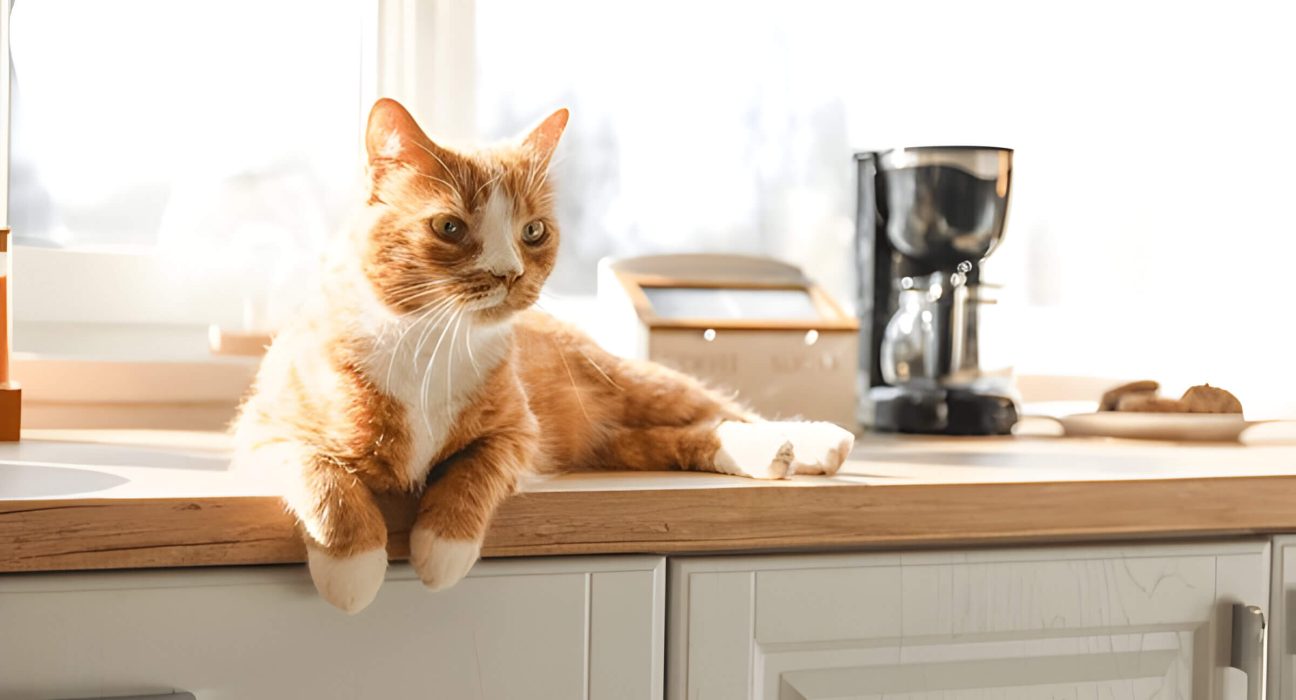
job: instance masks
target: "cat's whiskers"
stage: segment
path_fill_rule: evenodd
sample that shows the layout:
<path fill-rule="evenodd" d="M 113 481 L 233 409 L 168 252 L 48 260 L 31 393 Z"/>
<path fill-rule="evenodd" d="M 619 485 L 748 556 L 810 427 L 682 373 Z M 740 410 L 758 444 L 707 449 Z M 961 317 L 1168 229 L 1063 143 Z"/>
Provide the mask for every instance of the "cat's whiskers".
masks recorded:
<path fill-rule="evenodd" d="M 457 186 L 441 178 L 419 172 L 413 172 L 412 174 L 438 183 L 444 186 L 448 190 L 452 192 L 457 191 Z"/>
<path fill-rule="evenodd" d="M 576 384 L 571 368 L 562 350 L 553 336 L 550 336 L 549 339 L 566 370 L 574 394 L 577 400 L 579 407 L 587 422 L 592 424 L 592 421 L 587 411 L 579 389 Z"/>
<path fill-rule="evenodd" d="M 424 418 L 425 426 L 430 429 L 430 409 L 427 399 L 432 376 L 439 351 L 445 335 L 454 319 L 461 311 L 461 305 L 452 305 L 438 314 L 425 328 L 412 358 L 413 365 L 417 368 L 423 344 L 438 327 L 442 330 L 423 370 L 420 382 L 419 401 L 420 405 L 419 409 Z"/>
<path fill-rule="evenodd" d="M 402 345 L 408 333 L 423 320 L 438 311 L 448 307 L 454 301 L 454 297 L 436 302 L 429 302 L 428 310 L 424 312 L 413 321 L 405 325 L 392 349 L 384 385 L 391 387 L 391 377 L 396 360 L 400 353 Z M 417 353 L 412 357 L 417 362 Z"/>
<path fill-rule="evenodd" d="M 578 346 L 573 347 L 599 375 L 611 386 L 623 392 L 624 388 L 617 384 L 603 368 L 585 353 L 583 349 Z M 563 298 L 542 289 L 540 293 L 541 298 L 547 298 L 554 301 L 562 301 Z M 537 308 L 552 316 L 556 315 L 551 310 L 547 308 L 538 299 L 533 305 Z M 566 361 L 564 357 L 564 365 Z"/>
<path fill-rule="evenodd" d="M 416 358 L 421 357 L 423 344 L 431 338 L 432 333 L 439 328 L 441 331 L 428 359 L 429 366 L 435 362 L 446 333 L 448 332 L 455 319 L 463 310 L 462 303 L 458 303 L 441 312 L 423 331 L 415 354 Z"/>
<path fill-rule="evenodd" d="M 453 319 L 445 324 L 429 359 L 420 388 L 420 409 L 423 415 L 426 429 L 431 433 L 430 415 L 427 398 L 430 387 L 431 377 L 440 348 L 446 334 L 454 320 Z M 463 311 L 461 307 L 456 309 L 454 318 L 457 319 Z"/>
<path fill-rule="evenodd" d="M 611 386 L 623 392 L 624 388 L 619 385 L 591 358 L 581 348 L 577 347 L 577 351 L 596 371 Z"/>
<path fill-rule="evenodd" d="M 456 283 L 456 280 L 446 279 L 435 279 L 397 285 L 390 290 L 396 292 L 400 292 L 423 289 L 444 287 Z"/>
<path fill-rule="evenodd" d="M 413 293 L 390 301 L 388 305 L 397 307 L 424 296 L 435 294 L 442 292 L 441 288 L 433 288 Z M 416 311 L 412 313 L 418 313 Z"/>
<path fill-rule="evenodd" d="M 466 330 L 466 349 L 469 360 L 474 370 L 474 375 L 480 378 L 481 370 L 474 357 L 472 349 L 472 332 L 473 324 L 470 320 Z"/>
<path fill-rule="evenodd" d="M 388 291 L 393 294 L 401 294 L 413 292 L 422 292 L 432 290 L 439 290 L 454 286 L 456 282 L 446 280 L 435 283 L 414 285 L 403 285 L 392 288 Z"/>
<path fill-rule="evenodd" d="M 550 160 L 544 167 L 539 167 L 538 164 L 533 164 L 529 169 L 527 181 L 529 189 L 537 189 L 541 188 L 547 183 L 547 179 L 551 171 L 562 161 L 563 157 L 559 156 Z M 539 181 L 534 180 L 536 173 L 540 175 Z"/>
<path fill-rule="evenodd" d="M 425 364 L 419 384 L 420 388 L 419 395 L 419 410 L 423 419 L 424 425 L 428 432 L 431 432 L 431 425 L 429 408 L 426 397 L 427 393 L 426 387 L 429 385 L 429 377 L 433 369 L 435 361 L 435 351 Z"/>
<path fill-rule="evenodd" d="M 448 405 L 453 400 L 452 379 L 454 363 L 454 354 L 457 348 L 456 344 L 460 325 L 463 318 L 462 312 L 456 316 L 454 323 L 454 329 L 451 338 L 446 365 L 446 392 L 447 396 L 446 400 Z"/>
<path fill-rule="evenodd" d="M 456 181 L 454 187 L 447 183 L 445 184 L 453 190 L 461 189 L 458 185 L 459 178 L 456 176 L 456 172 L 450 168 L 440 156 L 431 149 L 415 140 L 411 142 L 433 157 L 441 166 L 444 172 Z M 419 174 L 430 179 L 439 179 L 420 173 Z"/>
<path fill-rule="evenodd" d="M 399 296 L 388 299 L 388 306 L 399 306 L 406 302 L 438 292 L 442 292 L 445 286 L 432 286 L 432 288 L 420 289 L 396 289 L 390 290 L 390 294 L 399 294 Z"/>
<path fill-rule="evenodd" d="M 525 189 L 530 190 L 534 188 L 534 184 L 537 168 L 536 164 L 533 163 L 528 166 L 525 182 Z"/>
<path fill-rule="evenodd" d="M 474 194 L 474 198 L 478 197 L 484 189 L 495 184 L 501 180 L 505 174 L 502 170 L 486 181 L 480 186 L 477 189 Z"/>
<path fill-rule="evenodd" d="M 422 353 L 422 349 L 432 333 L 455 312 L 462 305 L 463 299 L 457 296 L 450 297 L 451 304 L 448 305 L 429 322 L 425 324 L 420 333 L 413 356 L 413 360 L 417 363 L 418 359 Z"/>
<path fill-rule="evenodd" d="M 457 299 L 452 296 L 436 302 L 432 302 L 430 311 L 411 319 L 409 314 L 397 323 L 405 326 L 404 334 L 419 328 L 421 337 L 423 332 L 430 328 L 434 328 L 438 322 L 448 311 L 452 309 Z M 418 354 L 421 350 L 421 344 L 418 344 L 410 358 L 416 360 Z"/>
<path fill-rule="evenodd" d="M 394 293 L 417 289 L 422 290 L 387 302 L 388 307 L 399 307 L 409 302 L 424 296 L 441 292 L 444 287 L 454 284 L 454 280 L 435 280 L 414 284 L 400 285 L 390 290 Z M 394 333 L 399 333 L 400 337 L 394 347 L 398 350 L 400 343 L 410 326 L 404 323 L 408 319 L 422 314 L 440 303 L 438 299 L 432 299 L 413 310 L 400 315 L 391 322 L 382 326 L 380 337 L 384 340 Z M 390 362 L 389 364 L 388 379 L 390 379 Z"/>
<path fill-rule="evenodd" d="M 420 325 L 433 314 L 429 312 L 442 310 L 455 302 L 455 297 L 449 296 L 428 302 L 415 311 L 396 317 L 392 325 L 404 327 L 405 333 Z"/>
<path fill-rule="evenodd" d="M 396 344 L 398 347 L 406 334 L 435 311 L 445 306 L 451 300 L 444 298 L 430 300 L 410 312 L 395 316 L 385 325 L 384 332 L 389 332 L 395 329 L 400 329 L 400 336 Z"/>
<path fill-rule="evenodd" d="M 537 190 L 542 188 L 547 178 L 548 171 L 547 167 L 543 167 L 533 164 L 528 171 L 527 184 L 527 189 L 531 191 Z"/>
<path fill-rule="evenodd" d="M 421 280 L 410 282 L 399 283 L 387 289 L 389 293 L 397 294 L 422 290 L 443 288 L 455 284 L 457 280 L 440 278 L 442 279 Z M 389 261 L 402 259 L 397 256 L 389 256 Z"/>
<path fill-rule="evenodd" d="M 418 142 L 417 140 L 413 140 L 412 143 L 433 157 L 442 167 L 448 174 L 451 170 L 441 157 L 431 149 Z"/>

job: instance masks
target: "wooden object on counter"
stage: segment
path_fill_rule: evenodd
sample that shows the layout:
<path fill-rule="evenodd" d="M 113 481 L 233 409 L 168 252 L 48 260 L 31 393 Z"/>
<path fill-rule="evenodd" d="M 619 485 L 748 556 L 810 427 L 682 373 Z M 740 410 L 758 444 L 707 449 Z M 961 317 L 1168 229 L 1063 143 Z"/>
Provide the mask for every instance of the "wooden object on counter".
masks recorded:
<path fill-rule="evenodd" d="M 9 228 L 0 228 L 0 442 L 14 442 L 19 440 L 21 435 L 21 420 L 22 394 L 21 387 L 11 378 L 12 330 L 12 302 L 9 288 L 11 267 L 10 232 Z"/>
<path fill-rule="evenodd" d="M 218 325 L 211 325 L 208 332 L 209 350 L 214 355 L 256 357 L 264 356 L 268 347 L 273 340 L 273 335 L 267 332 L 239 331 L 222 328 Z"/>
<path fill-rule="evenodd" d="M 830 421 L 852 430 L 857 426 L 856 375 L 859 324 L 826 291 L 793 266 L 768 258 L 727 254 L 673 254 L 603 261 L 599 267 L 598 294 L 603 311 L 596 339 L 615 355 L 652 360 L 699 378 L 719 388 L 735 392 L 744 403 L 769 418 L 790 417 Z"/>
<path fill-rule="evenodd" d="M 11 382 L 6 385 L 0 387 L 0 442 L 15 442 L 21 439 L 22 405 L 22 388 Z"/>
<path fill-rule="evenodd" d="M 767 482 L 698 473 L 603 473 L 566 475 L 532 485 L 503 505 L 488 535 L 483 553 L 489 557 L 577 554 L 818 550 L 1228 536 L 1296 531 L 1296 446 L 1186 446 L 1169 443 L 1071 439 L 868 438 L 863 439 L 840 475 Z M 224 436 L 205 434 L 80 433 L 34 430 L 22 444 L 0 449 L 0 532 L 0 572 L 302 562 L 305 554 L 293 522 L 271 490 L 254 476 L 222 472 Z M 413 502 L 387 501 L 392 558 L 405 557 Z M 109 466 L 87 468 L 96 451 Z M 100 490 L 78 487 L 78 478 Z"/>
<path fill-rule="evenodd" d="M 20 439 L 22 398 L 21 387 L 12 380 L 10 364 L 12 349 L 12 304 L 10 284 L 11 262 L 11 247 L 9 223 L 9 200 L 11 104 L 10 37 L 10 17 L 12 1 L 0 0 L 0 277 L 0 345 L 0 442 L 14 442 Z"/>

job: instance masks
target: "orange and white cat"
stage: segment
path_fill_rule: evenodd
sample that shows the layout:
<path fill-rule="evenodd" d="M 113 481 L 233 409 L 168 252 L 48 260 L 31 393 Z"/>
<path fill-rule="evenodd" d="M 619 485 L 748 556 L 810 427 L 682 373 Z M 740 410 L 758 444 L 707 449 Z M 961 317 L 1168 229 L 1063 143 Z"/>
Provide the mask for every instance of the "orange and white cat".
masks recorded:
<path fill-rule="evenodd" d="M 494 511 L 528 475 L 587 469 L 697 470 L 775 479 L 797 473 L 828 474 L 836 472 L 854 443 L 852 434 L 829 423 L 766 422 L 688 376 L 654 364 L 611 356 L 574 329 L 530 308 L 554 265 L 559 237 L 547 167 L 569 116 L 561 109 L 517 142 L 471 151 L 452 150 L 432 142 L 399 103 L 384 99 L 374 106 L 367 127 L 368 199 L 362 215 L 341 237 L 327 262 L 319 297 L 275 338 L 235 426 L 238 467 L 272 470 L 305 534 L 311 576 L 324 599 L 350 613 L 370 604 L 384 579 L 388 530 L 374 494 L 408 494 L 420 503 L 410 539 L 410 561 L 427 587 L 440 590 L 458 582 L 476 561 Z"/>

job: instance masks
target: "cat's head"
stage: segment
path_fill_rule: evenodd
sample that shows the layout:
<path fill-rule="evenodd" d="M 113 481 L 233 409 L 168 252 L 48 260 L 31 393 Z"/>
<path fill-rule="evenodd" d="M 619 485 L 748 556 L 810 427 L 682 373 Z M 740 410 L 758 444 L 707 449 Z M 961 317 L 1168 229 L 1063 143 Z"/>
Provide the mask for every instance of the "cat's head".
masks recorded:
<path fill-rule="evenodd" d="M 559 231 L 554 215 L 552 187 L 547 177 L 549 163 L 569 116 L 565 108 L 554 113 L 523 137 L 511 143 L 478 150 L 455 150 L 433 143 L 399 103 L 385 98 L 375 104 L 369 117 L 365 144 L 368 152 L 371 221 L 362 255 L 362 268 L 384 305 L 397 314 L 423 313 L 432 321 L 439 314 L 465 310 L 481 321 L 498 321 L 534 303 L 556 260 Z"/>

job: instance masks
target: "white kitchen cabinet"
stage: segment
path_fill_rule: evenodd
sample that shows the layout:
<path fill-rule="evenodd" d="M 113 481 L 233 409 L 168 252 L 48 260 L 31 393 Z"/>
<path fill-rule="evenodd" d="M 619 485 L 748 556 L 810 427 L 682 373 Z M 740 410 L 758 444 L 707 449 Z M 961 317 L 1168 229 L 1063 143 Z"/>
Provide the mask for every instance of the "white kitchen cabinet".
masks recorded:
<path fill-rule="evenodd" d="M 666 690 L 669 698 L 815 700 L 826 698 L 1245 698 L 1248 678 L 1229 667 L 1232 603 L 1246 603 L 1268 608 L 1269 545 L 1265 540 L 1189 544 L 896 553 L 679 558 L 670 560 Z"/>
<path fill-rule="evenodd" d="M 1268 668 L 1269 696 L 1271 700 L 1296 700 L 1296 535 L 1284 535 L 1273 538 L 1273 557 L 1269 635 L 1269 664 Z"/>
<path fill-rule="evenodd" d="M 348 617 L 317 598 L 304 567 L 249 567 L 128 572 L 13 575 L 0 576 L 0 698 L 80 698 L 189 691 L 199 700 L 275 698 L 477 698 L 492 699 L 661 698 L 665 561 L 648 555 L 482 561 L 458 586 L 440 593 L 427 592 L 407 565 L 394 566 L 376 601 L 362 613 Z"/>

